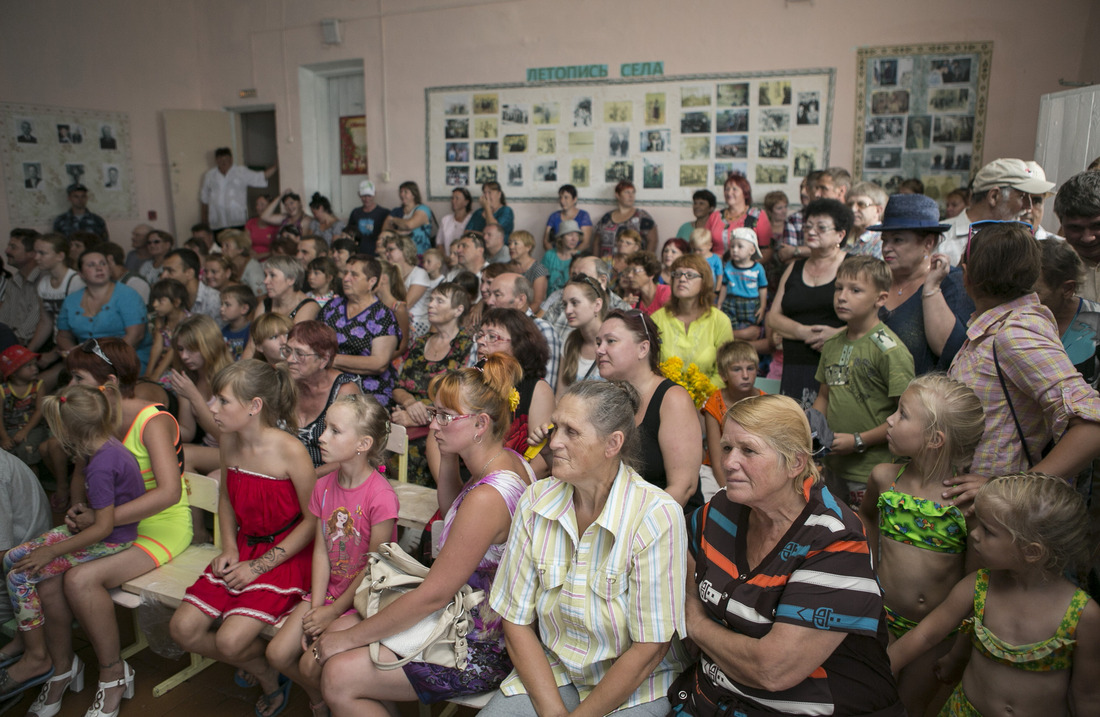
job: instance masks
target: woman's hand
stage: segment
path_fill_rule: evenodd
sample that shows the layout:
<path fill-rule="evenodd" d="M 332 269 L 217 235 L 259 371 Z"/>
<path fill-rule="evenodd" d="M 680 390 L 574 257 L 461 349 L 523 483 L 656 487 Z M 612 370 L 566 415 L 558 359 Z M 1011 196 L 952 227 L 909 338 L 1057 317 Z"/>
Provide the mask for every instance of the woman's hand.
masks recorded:
<path fill-rule="evenodd" d="M 964 515 L 968 517 L 975 515 L 973 502 L 979 489 L 991 479 L 987 477 L 968 473 L 947 478 L 943 482 L 947 488 L 941 496 L 963 511 Z"/>
<path fill-rule="evenodd" d="M 170 372 L 170 382 L 174 392 L 188 399 L 193 404 L 204 404 L 205 402 L 199 392 L 193 381 L 185 374 L 173 368 Z"/>
<path fill-rule="evenodd" d="M 215 557 L 211 564 L 212 573 L 217 577 L 224 577 L 227 571 L 234 565 L 238 563 L 239 554 L 235 551 L 225 551 Z"/>
<path fill-rule="evenodd" d="M 65 517 L 65 522 L 66 526 L 70 531 L 74 535 L 89 527 L 95 523 L 95 511 L 91 509 L 84 503 L 78 503 L 70 508 Z"/>
<path fill-rule="evenodd" d="M 12 570 L 28 574 L 34 574 L 39 572 L 62 553 L 57 551 L 56 547 L 51 545 L 38 547 L 12 566 Z"/>
<path fill-rule="evenodd" d="M 408 425 L 417 426 L 425 426 L 430 423 L 431 417 L 428 411 L 427 406 L 419 401 L 415 401 L 408 404 L 403 407 L 404 410 L 413 423 Z"/>
<path fill-rule="evenodd" d="M 810 349 L 821 352 L 824 342 L 846 327 L 840 327 L 836 328 L 824 325 L 815 325 L 808 328 L 811 330 L 811 339 L 805 341 Z"/>
<path fill-rule="evenodd" d="M 928 293 L 933 292 L 939 289 L 942 282 L 947 276 L 950 270 L 950 260 L 945 254 L 937 253 L 932 255 L 930 262 L 930 272 L 926 275 L 923 287 L 923 293 Z"/>
<path fill-rule="evenodd" d="M 323 666 L 327 660 L 338 654 L 361 646 L 353 643 L 349 636 L 349 629 L 331 632 L 325 632 L 318 637 L 313 644 L 313 654 L 316 661 L 319 665 Z"/>
<path fill-rule="evenodd" d="M 317 638 L 340 616 L 333 605 L 327 605 L 308 610 L 302 619 L 302 623 L 303 633 L 313 638 Z"/>
<path fill-rule="evenodd" d="M 260 576 L 265 571 L 260 564 L 255 561 L 240 561 L 226 567 L 224 571 L 222 577 L 225 581 L 227 586 L 234 590 L 240 590 L 247 586 Z"/>

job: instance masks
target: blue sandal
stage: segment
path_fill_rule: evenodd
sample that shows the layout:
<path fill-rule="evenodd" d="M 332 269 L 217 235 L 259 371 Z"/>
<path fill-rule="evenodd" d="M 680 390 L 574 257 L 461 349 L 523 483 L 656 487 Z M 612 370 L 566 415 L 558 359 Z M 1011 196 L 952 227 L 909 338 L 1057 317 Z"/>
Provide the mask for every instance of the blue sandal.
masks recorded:
<path fill-rule="evenodd" d="M 254 710 L 256 717 L 277 717 L 287 707 L 289 700 L 289 692 L 293 682 L 287 677 L 280 674 L 277 689 L 271 693 L 265 694 L 260 698 L 266 708 L 275 698 L 281 694 L 283 699 L 280 705 L 273 711 L 269 714 L 265 715 L 261 712 L 259 703 Z"/>
<path fill-rule="evenodd" d="M 53 676 L 54 669 L 52 666 L 46 672 L 20 683 L 11 678 L 6 668 L 0 668 L 0 701 L 4 700 L 17 695 L 33 687 L 43 684 Z"/>
<path fill-rule="evenodd" d="M 24 653 L 22 652 L 13 655 L 1 652 L 0 653 L 0 668 L 5 668 L 19 661 L 22 657 Z"/>

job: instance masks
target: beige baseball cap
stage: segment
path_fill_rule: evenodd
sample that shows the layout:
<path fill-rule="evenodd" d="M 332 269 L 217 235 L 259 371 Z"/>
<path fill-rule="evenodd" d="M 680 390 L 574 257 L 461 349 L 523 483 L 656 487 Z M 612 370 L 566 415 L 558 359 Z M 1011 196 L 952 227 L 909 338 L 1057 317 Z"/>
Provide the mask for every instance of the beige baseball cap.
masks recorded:
<path fill-rule="evenodd" d="M 1053 189 L 1054 183 L 1046 180 L 1045 174 L 1039 165 L 1012 158 L 1001 158 L 991 162 L 980 169 L 974 180 L 973 189 L 975 193 L 983 192 L 998 187 L 1009 187 L 1025 193 L 1034 195 L 1047 193 Z"/>

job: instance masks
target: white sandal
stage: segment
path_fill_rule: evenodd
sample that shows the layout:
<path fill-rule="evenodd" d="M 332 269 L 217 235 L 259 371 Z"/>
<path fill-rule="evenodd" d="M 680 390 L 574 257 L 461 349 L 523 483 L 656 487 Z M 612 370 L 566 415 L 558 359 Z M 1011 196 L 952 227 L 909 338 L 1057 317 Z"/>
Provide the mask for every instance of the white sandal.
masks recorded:
<path fill-rule="evenodd" d="M 84 687 L 85 664 L 74 654 L 73 661 L 69 671 L 61 675 L 56 676 L 48 680 L 28 711 L 28 716 L 45 717 L 53 717 L 60 711 L 63 697 L 66 689 L 76 693 L 82 691 Z M 55 702 L 49 704 L 45 703 L 51 692 L 51 687 L 64 683 Z"/>
<path fill-rule="evenodd" d="M 105 697 L 105 690 L 121 686 L 126 687 L 119 701 L 120 706 L 122 699 L 132 699 L 135 692 L 134 680 L 135 674 L 130 665 L 123 660 L 124 677 L 110 682 L 98 681 L 98 689 L 93 704 L 85 714 L 85 717 L 116 717 L 119 713 L 119 706 L 113 712 L 103 712 L 103 705 Z"/>

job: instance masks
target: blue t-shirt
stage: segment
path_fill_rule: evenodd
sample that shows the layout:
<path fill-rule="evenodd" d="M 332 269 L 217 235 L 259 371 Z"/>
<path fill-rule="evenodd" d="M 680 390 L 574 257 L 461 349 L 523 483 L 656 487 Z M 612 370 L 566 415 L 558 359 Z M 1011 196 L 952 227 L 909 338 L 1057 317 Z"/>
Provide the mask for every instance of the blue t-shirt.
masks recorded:
<path fill-rule="evenodd" d="M 514 227 L 514 215 L 512 210 L 509 206 L 504 206 L 494 212 L 494 217 L 503 231 L 505 243 L 506 245 Z M 469 231 L 475 231 L 482 232 L 486 225 L 483 210 L 479 207 L 471 216 L 466 228 Z"/>
<path fill-rule="evenodd" d="M 712 275 L 713 285 L 717 287 L 720 283 L 722 277 L 723 265 L 722 259 L 719 255 L 712 252 L 710 256 L 706 260 L 712 271 Z"/>
<path fill-rule="evenodd" d="M 547 224 L 552 230 L 551 234 L 555 239 L 562 220 L 562 211 L 556 211 L 551 214 L 548 219 Z M 573 219 L 582 229 L 586 226 L 592 226 L 592 222 L 590 216 L 584 209 L 578 211 L 578 215 Z"/>
<path fill-rule="evenodd" d="M 221 330 L 226 344 L 235 361 L 240 360 L 243 351 L 249 339 L 250 324 L 246 324 L 241 330 L 237 331 L 232 330 L 228 325 L 224 326 Z"/>
<path fill-rule="evenodd" d="M 428 221 L 412 230 L 410 235 L 417 248 L 418 254 L 422 254 L 426 251 L 431 248 L 431 223 L 432 213 L 430 208 L 426 205 L 421 204 L 414 207 L 413 213 L 420 211 L 424 213 Z M 404 218 L 405 216 L 403 207 L 398 206 L 391 211 L 391 215 L 396 218 Z"/>
<path fill-rule="evenodd" d="M 57 317 L 57 328 L 72 333 L 78 345 L 92 338 L 105 338 L 109 337 L 124 338 L 127 326 L 142 325 L 143 337 L 136 350 L 143 372 L 148 361 L 151 347 L 151 337 L 146 329 L 147 309 L 139 294 L 133 289 L 121 283 L 115 283 L 112 295 L 105 305 L 92 317 L 85 317 L 81 303 L 85 290 L 85 287 L 68 295 L 63 302 Z"/>
<path fill-rule="evenodd" d="M 737 267 L 731 262 L 724 262 L 724 275 L 723 280 L 727 288 L 727 293 L 744 298 L 759 298 L 759 292 L 761 288 L 766 288 L 768 284 L 764 267 L 758 262 L 754 262 L 752 267 L 742 269 Z"/>

